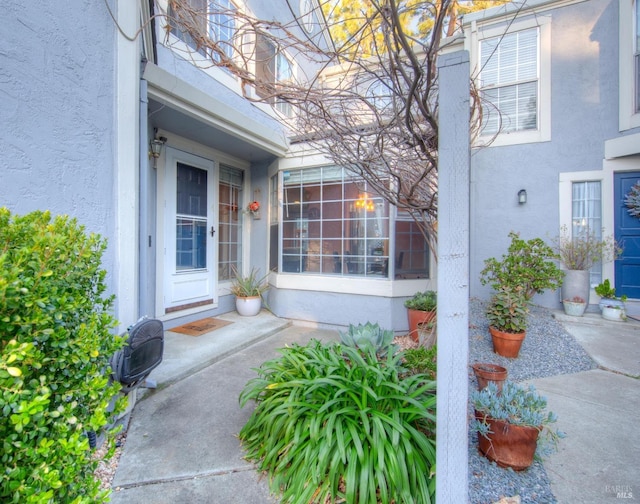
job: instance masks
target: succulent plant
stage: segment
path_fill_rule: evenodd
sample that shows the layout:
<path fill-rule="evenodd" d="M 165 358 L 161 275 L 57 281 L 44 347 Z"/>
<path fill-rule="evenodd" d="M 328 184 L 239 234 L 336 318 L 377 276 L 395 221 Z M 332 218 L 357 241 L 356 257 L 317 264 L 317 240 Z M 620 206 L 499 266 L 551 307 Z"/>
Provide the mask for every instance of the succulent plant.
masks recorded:
<path fill-rule="evenodd" d="M 374 349 L 377 354 L 384 355 L 392 344 L 394 337 L 393 331 L 383 329 L 376 323 L 367 322 L 366 324 L 360 324 L 356 325 L 350 324 L 346 332 L 339 331 L 340 339 L 344 345 L 356 348 L 365 351 L 368 349 Z"/>
<path fill-rule="evenodd" d="M 545 397 L 539 395 L 532 385 L 525 387 L 510 381 L 506 379 L 500 393 L 494 382 L 490 382 L 484 389 L 471 392 L 470 399 L 475 410 L 493 419 L 503 421 L 514 425 L 534 427 L 540 431 L 537 453 L 539 457 L 546 456 L 554 450 L 559 439 L 566 436 L 563 432 L 553 429 L 549 426 L 557 421 L 557 417 L 552 411 L 546 411 L 547 401 Z M 489 427 L 487 423 L 477 419 L 472 422 L 471 428 L 486 437 L 489 433 Z"/>
<path fill-rule="evenodd" d="M 404 304 L 406 308 L 411 309 L 423 311 L 435 311 L 437 304 L 437 295 L 435 291 L 430 290 L 422 292 L 418 292 L 411 298 L 405 301 Z"/>

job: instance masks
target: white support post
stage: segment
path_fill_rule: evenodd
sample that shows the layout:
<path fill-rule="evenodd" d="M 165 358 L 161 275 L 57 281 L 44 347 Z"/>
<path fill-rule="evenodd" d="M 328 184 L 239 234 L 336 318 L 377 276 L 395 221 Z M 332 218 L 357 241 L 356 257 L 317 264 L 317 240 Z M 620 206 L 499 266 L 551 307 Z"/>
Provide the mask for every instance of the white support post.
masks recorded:
<path fill-rule="evenodd" d="M 439 56 L 438 66 L 440 95 L 439 100 L 438 233 L 438 277 L 437 281 L 438 301 L 437 411 L 436 500 L 437 504 L 458 504 L 468 502 L 468 423 L 467 412 L 468 390 L 469 244 L 470 89 L 469 56 L 465 50 Z"/>

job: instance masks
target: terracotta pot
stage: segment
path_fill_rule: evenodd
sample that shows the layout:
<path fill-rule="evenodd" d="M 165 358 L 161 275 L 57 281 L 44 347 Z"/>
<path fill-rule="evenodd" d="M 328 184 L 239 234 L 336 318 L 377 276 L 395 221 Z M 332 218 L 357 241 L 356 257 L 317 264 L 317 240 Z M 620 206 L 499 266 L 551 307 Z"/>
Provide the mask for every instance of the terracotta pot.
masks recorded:
<path fill-rule="evenodd" d="M 517 471 L 524 470 L 532 464 L 536 449 L 539 429 L 534 427 L 513 425 L 503 421 L 494 419 L 476 411 L 475 415 L 478 420 L 488 424 L 490 432 L 486 437 L 478 433 L 478 446 L 481 453 L 490 460 L 495 462 L 502 467 L 510 467 Z"/>
<path fill-rule="evenodd" d="M 500 331 L 490 325 L 489 330 L 492 337 L 494 352 L 502 356 L 510 358 L 517 358 L 523 341 L 526 335 L 526 332 L 518 333 L 509 333 Z"/>
<path fill-rule="evenodd" d="M 497 385 L 498 392 L 502 392 L 502 387 L 504 382 L 507 378 L 508 373 L 506 368 L 495 364 L 485 363 L 476 363 L 471 366 L 474 371 L 478 385 L 478 390 L 482 390 L 487 386 L 489 382 L 493 382 Z"/>
<path fill-rule="evenodd" d="M 411 309 L 407 309 L 409 326 L 409 334 L 412 339 L 417 342 L 419 340 L 418 327 L 418 323 L 427 323 L 434 319 L 436 315 L 436 311 L 424 311 Z"/>

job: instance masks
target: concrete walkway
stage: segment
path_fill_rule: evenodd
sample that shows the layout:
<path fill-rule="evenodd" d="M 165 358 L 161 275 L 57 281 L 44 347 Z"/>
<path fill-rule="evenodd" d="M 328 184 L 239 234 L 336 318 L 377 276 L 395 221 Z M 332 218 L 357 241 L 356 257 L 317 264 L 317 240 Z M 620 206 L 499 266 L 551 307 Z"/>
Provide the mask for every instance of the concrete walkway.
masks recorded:
<path fill-rule="evenodd" d="M 292 343 L 304 344 L 313 338 L 325 341 L 339 338 L 335 331 L 290 326 L 288 322 L 263 311 L 258 317 L 241 317 L 232 312 L 218 318 L 233 320 L 232 324 L 196 338 L 166 331 L 164 362 L 149 376 L 158 381 L 158 389 L 154 391 L 141 390 L 130 420 L 126 442 L 113 483 L 112 503 L 197 504 L 224 503 L 265 504 L 278 502 L 270 496 L 267 479 L 261 479 L 251 464 L 244 460 L 237 434 L 251 414 L 252 405 L 240 409 L 238 397 L 246 382 L 257 374 L 252 369 L 278 354 L 276 350 Z"/>
<path fill-rule="evenodd" d="M 569 317 L 558 311 L 556 317 L 599 365 L 599 369 L 568 375 L 532 380 L 539 392 L 547 397 L 549 409 L 558 415 L 558 428 L 568 434 L 560 443 L 559 450 L 543 463 L 551 482 L 552 491 L 560 504 L 599 504 L 620 499 L 624 502 L 640 500 L 640 443 L 637 438 L 637 419 L 640 409 L 640 322 L 630 319 L 626 322 L 611 322 L 603 320 L 599 314 L 585 314 L 583 318 Z"/>
<path fill-rule="evenodd" d="M 278 502 L 270 495 L 267 479 L 261 479 L 252 465 L 245 460 L 236 436 L 251 414 L 252 406 L 239 409 L 238 396 L 247 381 L 256 375 L 252 368 L 277 355 L 276 349 L 295 342 L 304 344 L 311 339 L 335 340 L 339 337 L 335 331 L 295 326 L 264 311 L 256 317 L 239 317 L 235 312 L 220 316 L 234 322 L 204 336 L 194 337 L 166 331 L 164 361 L 150 376 L 158 382 L 158 390 L 139 390 L 137 403 L 132 413 L 126 442 L 113 483 L 112 503 L 197 504 L 213 503 L 265 504 Z M 550 409 L 559 415 L 558 427 L 569 435 L 561 442 L 559 452 L 551 456 L 544 464 L 552 483 L 552 489 L 560 504 L 607 502 L 625 494 L 640 500 L 640 444 L 637 439 L 636 419 L 640 406 L 640 322 L 606 322 L 598 315 L 587 315 L 583 318 L 567 317 L 559 312 L 555 315 L 602 368 L 582 373 L 540 379 L 531 381 L 548 400 Z"/>

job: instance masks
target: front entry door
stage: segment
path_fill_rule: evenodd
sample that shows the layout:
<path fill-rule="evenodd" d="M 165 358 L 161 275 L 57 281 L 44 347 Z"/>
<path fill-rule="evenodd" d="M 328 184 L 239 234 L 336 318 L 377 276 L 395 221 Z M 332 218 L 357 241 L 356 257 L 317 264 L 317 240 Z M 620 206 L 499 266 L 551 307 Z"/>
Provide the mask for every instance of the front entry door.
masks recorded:
<path fill-rule="evenodd" d="M 165 222 L 164 301 L 165 313 L 215 303 L 214 295 L 216 291 L 215 242 L 214 212 L 215 208 L 214 175 L 214 162 L 173 149 L 167 149 L 167 157 L 165 183 Z"/>
<path fill-rule="evenodd" d="M 623 249 L 622 255 L 615 261 L 615 287 L 617 295 L 624 295 L 634 299 L 640 299 L 640 219 L 629 214 L 625 201 L 626 196 L 634 185 L 640 181 L 640 172 L 620 172 L 614 174 L 615 223 L 615 238 Z"/>

